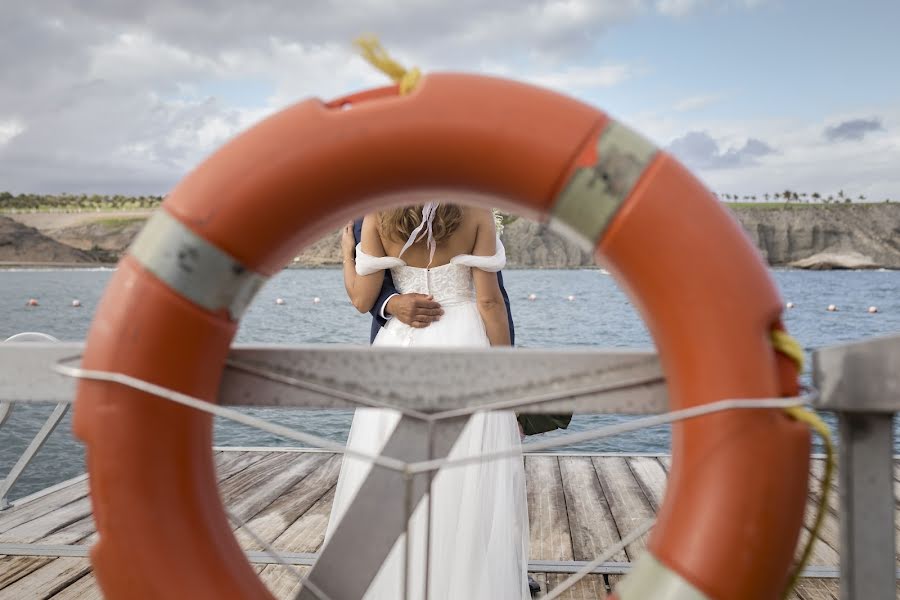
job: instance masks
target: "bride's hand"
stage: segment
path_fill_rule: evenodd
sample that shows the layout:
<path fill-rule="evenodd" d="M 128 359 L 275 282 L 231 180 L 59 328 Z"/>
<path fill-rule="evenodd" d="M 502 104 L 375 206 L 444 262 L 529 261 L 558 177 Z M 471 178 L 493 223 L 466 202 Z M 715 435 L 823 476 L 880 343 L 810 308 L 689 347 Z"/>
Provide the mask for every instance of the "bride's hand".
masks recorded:
<path fill-rule="evenodd" d="M 353 223 L 352 221 L 345 225 L 342 231 L 341 242 L 341 246 L 342 258 L 345 260 L 352 260 L 354 257 L 356 244 L 353 231 Z"/>

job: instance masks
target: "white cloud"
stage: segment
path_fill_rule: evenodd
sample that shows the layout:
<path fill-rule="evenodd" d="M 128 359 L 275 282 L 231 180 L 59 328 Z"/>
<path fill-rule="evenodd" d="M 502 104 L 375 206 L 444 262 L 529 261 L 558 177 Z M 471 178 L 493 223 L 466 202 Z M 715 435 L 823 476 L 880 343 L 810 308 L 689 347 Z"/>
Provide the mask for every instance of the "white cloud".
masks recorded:
<path fill-rule="evenodd" d="M 710 8 L 720 9 L 727 8 L 734 6 L 739 8 L 752 9 L 766 3 L 769 0 L 656 0 L 655 6 L 657 11 L 661 14 L 671 17 L 683 17 L 698 12 L 703 9 Z"/>
<path fill-rule="evenodd" d="M 354 90 L 384 83 L 386 79 L 356 55 L 350 40 L 367 31 L 378 32 L 393 55 L 406 65 L 420 65 L 425 71 L 472 70 L 521 79 L 584 98 L 602 98 L 615 85 L 631 91 L 650 69 L 608 55 L 597 60 L 598 44 L 607 30 L 650 11 L 676 17 L 707 10 L 753 8 L 760 0 L 512 0 L 482 1 L 370 0 L 347 2 L 264 0 L 252 4 L 215 0 L 201 2 L 111 3 L 107 0 L 41 1 L 39 10 L 33 3 L 10 3 L 0 20 L 0 190 L 135 193 L 162 193 L 229 137 L 275 111 L 310 95 L 326 99 Z M 729 121 L 705 119 L 703 109 L 724 99 L 724 95 L 683 88 L 683 98 L 664 114 L 627 114 L 625 120 L 663 147 L 680 138 L 703 178 L 716 190 L 745 194 L 788 188 L 824 192 L 840 189 L 873 197 L 900 193 L 900 114 L 891 107 L 870 107 L 863 113 L 832 115 L 824 121 L 766 119 Z M 829 126 L 840 143 L 827 143 Z"/>
<path fill-rule="evenodd" d="M 38 8 L 25 2 L 5 7 L 0 30 L 0 187 L 20 191 L 113 191 L 121 193 L 167 189 L 224 140 L 270 113 L 306 97 L 330 98 L 360 88 L 383 84 L 387 80 L 357 56 L 350 41 L 367 30 L 380 33 L 389 49 L 402 62 L 429 70 L 472 69 L 473 65 L 573 91 L 605 88 L 619 83 L 631 74 L 626 64 L 585 65 L 583 59 L 606 29 L 643 11 L 643 0 L 500 0 L 488 4 L 475 0 L 448 2 L 413 0 L 371 0 L 348 3 L 312 2 L 300 6 L 293 0 L 262 0 L 252 5 L 213 0 L 197 3 L 110 3 L 105 0 L 82 0 L 77 3 L 47 0 Z"/>
<path fill-rule="evenodd" d="M 757 138 L 747 138 L 742 144 L 729 147 L 721 146 L 714 138 L 704 131 L 692 131 L 670 142 L 667 149 L 685 162 L 689 166 L 707 170 L 748 167 L 757 165 L 760 158 L 776 153 L 775 149 Z"/>
<path fill-rule="evenodd" d="M 900 199 L 900 172 L 895 168 L 900 162 L 900 108 L 885 106 L 874 111 L 882 128 L 878 135 L 835 143 L 830 142 L 822 135 L 827 123 L 841 123 L 854 118 L 843 115 L 834 115 L 822 122 L 811 122 L 800 119 L 762 119 L 731 121 L 665 116 L 652 114 L 634 115 L 630 123 L 636 130 L 644 132 L 665 148 L 688 137 L 687 132 L 705 132 L 706 141 L 695 134 L 690 136 L 690 144 L 682 145 L 680 152 L 687 165 L 715 192 L 762 196 L 789 188 L 798 192 L 836 194 L 840 189 L 855 198 L 862 194 L 871 200 Z M 750 139 L 760 140 L 775 152 L 751 152 L 750 160 L 739 156 Z"/>
<path fill-rule="evenodd" d="M 624 64 L 593 66 L 573 66 L 553 72 L 537 74 L 520 74 L 519 77 L 534 84 L 569 92 L 586 91 L 614 86 L 623 82 L 634 74 L 633 70 Z"/>
<path fill-rule="evenodd" d="M 695 95 L 686 97 L 674 104 L 673 109 L 679 112 L 684 112 L 698 110 L 702 109 L 719 102 L 725 97 L 721 94 L 707 94 L 703 95 Z"/>
<path fill-rule="evenodd" d="M 707 4 L 707 0 L 658 0 L 656 4 L 657 11 L 667 16 L 680 17 L 688 14 Z"/>
<path fill-rule="evenodd" d="M 16 119 L 8 119 L 6 120 L 0 120 L 0 145 L 4 144 L 14 137 L 22 132 L 25 128 L 23 123 Z"/>

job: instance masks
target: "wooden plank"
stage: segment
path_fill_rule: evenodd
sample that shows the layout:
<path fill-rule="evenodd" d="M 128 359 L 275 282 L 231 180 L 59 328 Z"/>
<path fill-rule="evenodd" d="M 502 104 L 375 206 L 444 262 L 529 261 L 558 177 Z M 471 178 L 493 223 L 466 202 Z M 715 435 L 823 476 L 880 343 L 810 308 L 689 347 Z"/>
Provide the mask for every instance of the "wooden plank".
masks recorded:
<path fill-rule="evenodd" d="M 900 503 L 900 480 L 895 478 L 893 482 L 893 486 L 895 503 Z"/>
<path fill-rule="evenodd" d="M 838 550 L 840 546 L 840 535 L 838 522 L 834 515 L 827 508 L 824 513 L 823 518 L 816 542 L 813 547 L 810 559 L 810 565 L 823 565 L 837 567 L 839 563 Z M 797 551 L 798 558 L 809 538 L 809 533 L 814 523 L 820 497 L 820 490 L 813 485 L 808 495 L 804 516 L 804 529 L 801 533 Z"/>
<path fill-rule="evenodd" d="M 794 591 L 797 597 L 801 600 L 838 600 L 839 596 L 839 581 L 835 579 L 811 579 L 801 579 L 798 583 Z"/>
<path fill-rule="evenodd" d="M 333 485 L 316 503 L 274 540 L 273 547 L 280 550 L 292 552 L 317 552 L 323 543 L 326 530 L 336 489 Z"/>
<path fill-rule="evenodd" d="M 526 456 L 525 461 L 530 538 L 530 558 L 536 560 L 574 560 L 572 542 L 564 488 L 560 472 L 558 457 L 549 456 Z"/>
<path fill-rule="evenodd" d="M 248 467 L 262 460 L 271 455 L 271 453 L 253 452 L 224 452 L 216 458 L 216 470 L 217 476 L 220 486 L 231 477 L 239 473 Z"/>
<path fill-rule="evenodd" d="M 47 564 L 53 560 L 52 558 L 44 557 L 12 556 L 6 556 L 0 559 L 0 590 L 10 585 Z"/>
<path fill-rule="evenodd" d="M 607 586 L 602 575 L 587 575 L 561 595 L 559 599 L 566 600 L 591 600 L 604 599 L 608 597 Z M 552 590 L 569 577 L 569 574 L 551 573 L 533 573 L 532 576 L 541 584 L 542 588 L 545 592 Z"/>
<path fill-rule="evenodd" d="M 66 505 L 86 498 L 88 493 L 87 480 L 82 480 L 54 493 L 14 507 L 0 513 L 0 534 L 25 523 L 43 516 Z"/>
<path fill-rule="evenodd" d="M 85 544 L 90 542 L 90 538 L 95 532 L 96 528 L 92 513 L 87 516 L 35 541 L 35 543 L 44 544 Z"/>
<path fill-rule="evenodd" d="M 0 560 L 0 589 L 9 585 L 15 581 L 43 567 L 54 559 L 49 557 L 6 557 Z M 43 544 L 72 544 L 82 542 L 86 543 L 88 538 L 94 531 L 94 524 L 92 516 L 88 516 L 46 536 L 38 540 L 30 541 Z"/>
<path fill-rule="evenodd" d="M 609 504 L 610 510 L 620 535 L 626 535 L 655 515 L 648 499 L 624 457 L 598 457 L 593 459 L 593 463 Z M 646 550 L 646 540 L 649 534 L 646 534 L 625 547 L 625 554 L 632 563 Z M 623 577 L 619 575 L 611 575 L 606 578 L 609 585 L 613 590 Z"/>
<path fill-rule="evenodd" d="M 60 591 L 76 580 L 84 576 L 91 568 L 89 559 L 67 557 L 54 559 L 47 564 L 31 573 L 25 577 L 18 579 L 15 583 L 0 590 L 0 600 L 18 600 L 36 598 L 45 598 L 53 595 Z"/>
<path fill-rule="evenodd" d="M 0 535 L 0 542 L 23 543 L 31 543 L 86 517 L 91 514 L 90 498 L 85 497 L 70 503 L 54 511 L 23 523 L 12 528 Z"/>
<path fill-rule="evenodd" d="M 620 536 L 626 535 L 655 515 L 644 492 L 629 467 L 624 457 L 593 458 L 594 465 Z M 628 545 L 625 550 L 629 560 L 633 562 L 644 552 L 649 532 Z"/>
<path fill-rule="evenodd" d="M 564 489 L 573 550 L 574 560 L 590 561 L 621 539 L 605 494 L 590 457 L 559 457 L 560 472 Z M 609 560 L 623 562 L 628 560 L 625 551 L 619 551 Z"/>
<path fill-rule="evenodd" d="M 103 600 L 103 595 L 101 589 L 92 572 L 89 572 L 60 591 L 51 597 L 51 600 Z"/>
<path fill-rule="evenodd" d="M 826 461 L 823 459 L 812 459 L 810 462 L 810 471 L 812 475 L 809 484 L 810 488 L 817 487 L 820 491 L 824 478 L 825 465 Z M 830 486 L 830 494 L 833 500 L 839 496 L 838 479 L 839 471 L 836 464 Z"/>
<path fill-rule="evenodd" d="M 653 513 L 656 514 L 663 502 L 667 481 L 667 472 L 657 457 L 645 457 L 640 456 L 627 458 L 627 463 L 649 502 Z"/>
<path fill-rule="evenodd" d="M 839 531 L 840 503 L 840 497 L 838 487 L 838 473 L 836 468 L 828 499 L 828 514 L 825 521 L 833 524 L 832 529 Z M 824 475 L 825 460 L 813 460 L 811 464 L 811 472 L 813 476 L 810 483 L 810 492 L 816 499 L 821 494 Z M 900 506 L 895 497 L 895 518 L 894 522 L 895 556 L 898 568 L 900 568 Z M 836 549 L 840 546 L 838 541 L 838 545 L 833 545 Z M 836 539 L 840 540 L 838 532 Z"/>
<path fill-rule="evenodd" d="M 821 565 L 837 567 L 839 558 L 837 552 L 832 548 L 820 540 L 813 546 L 811 551 L 809 565 Z M 809 540 L 810 531 L 807 527 L 803 527 L 800 532 L 796 552 L 798 557 Z"/>
<path fill-rule="evenodd" d="M 328 455 L 320 454 L 307 455 L 284 453 L 273 453 L 270 459 L 258 462 L 231 479 L 229 484 L 230 500 L 226 496 L 225 501 L 231 511 L 245 520 L 250 519 L 309 474 L 328 459 Z"/>
<path fill-rule="evenodd" d="M 306 477 L 300 480 L 256 516 L 247 522 L 247 526 L 260 537 L 270 543 L 280 536 L 299 518 L 318 502 L 331 489 L 336 485 L 342 459 L 340 455 L 326 455 L 326 460 L 316 469 Z M 243 527 L 235 532 L 241 546 L 248 550 L 263 550 L 246 532 Z M 286 551 L 295 551 L 294 549 L 282 547 Z"/>
<path fill-rule="evenodd" d="M 284 566 L 271 564 L 273 565 L 266 565 L 259 573 L 260 578 L 266 585 L 274 597 L 278 599 L 293 600 L 300 589 L 300 582 L 292 570 Z M 294 569 L 304 578 L 309 571 L 311 567 L 303 566 L 295 566 Z"/>

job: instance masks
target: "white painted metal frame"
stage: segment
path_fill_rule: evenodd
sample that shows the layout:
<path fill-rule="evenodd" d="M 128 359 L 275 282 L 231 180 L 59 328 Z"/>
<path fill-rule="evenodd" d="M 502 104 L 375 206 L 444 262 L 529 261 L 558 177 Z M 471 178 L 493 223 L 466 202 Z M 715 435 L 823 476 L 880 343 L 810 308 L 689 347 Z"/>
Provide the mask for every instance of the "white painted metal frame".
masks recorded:
<path fill-rule="evenodd" d="M 234 411 L 224 406 L 275 406 L 317 408 L 351 408 L 359 405 L 396 407 L 403 412 L 413 428 L 398 437 L 397 459 L 387 459 L 379 471 L 393 472 L 406 482 L 397 488 L 406 496 L 406 513 L 424 493 L 428 483 L 413 484 L 417 474 L 429 474 L 442 465 L 445 452 L 431 445 L 430 459 L 406 462 L 423 447 L 421 434 L 412 432 L 447 428 L 444 446 L 452 445 L 461 423 L 475 410 L 501 409 L 548 413 L 564 411 L 647 414 L 660 413 L 666 409 L 665 383 L 655 354 L 641 351 L 487 349 L 478 351 L 378 349 L 356 346 L 295 347 L 275 346 L 237 346 L 228 359 L 218 406 L 202 403 L 229 416 Z M 814 353 L 814 380 L 822 395 L 790 400 L 770 400 L 772 406 L 813 400 L 817 408 L 837 412 L 840 426 L 842 552 L 840 570 L 842 599 L 893 598 L 900 573 L 895 564 L 893 527 L 884 526 L 894 520 L 892 415 L 900 409 L 900 335 L 820 349 Z M 59 371 L 79 372 L 73 364 L 82 351 L 82 344 L 0 343 L 0 425 L 14 402 L 54 402 L 59 403 L 42 431 L 46 440 L 74 395 L 74 381 Z M 410 366 L 409 377 L 398 390 L 380 376 L 400 355 Z M 678 415 L 643 418 L 621 430 L 673 420 Z M 578 566 L 582 572 L 613 572 L 615 565 L 587 563 Z M 15 467 L 0 490 L 7 490 L 31 457 Z M 563 572 L 574 567 L 567 565 L 541 564 L 537 570 Z M 810 568 L 804 574 L 817 577 L 834 577 L 833 571 Z M 546 443 L 556 446 L 574 441 L 571 433 Z M 311 557 L 287 556 L 290 564 L 302 564 Z M 34 440 L 26 453 L 34 455 L 42 443 Z M 716 410 L 743 408 L 738 400 Z M 15 554 L 15 548 L 3 546 L 0 551 Z M 544 444 L 528 444 L 526 448 L 543 449 Z M 616 428 L 602 433 L 620 433 Z"/>
<path fill-rule="evenodd" d="M 40 450 L 67 412 L 69 407 L 69 402 L 60 402 L 36 434 L 4 479 L 0 480 L 0 511 L 6 510 L 12 506 L 6 497 L 27 466 Z M 53 344 L 58 343 L 57 339 L 47 334 L 36 332 L 24 332 L 8 338 L 4 343 L 10 346 L 18 346 L 24 343 L 29 345 L 40 342 Z M 1 401 L 0 406 L 0 428 L 4 424 L 11 414 L 13 401 Z M 14 377 L 10 373 L 10 378 Z"/>
<path fill-rule="evenodd" d="M 841 547 L 840 559 L 842 600 L 895 598 L 898 575 L 895 567 L 893 447 L 893 415 L 900 411 L 900 334 L 880 338 L 822 348 L 813 353 L 813 377 L 821 393 L 816 403 L 817 408 L 836 412 L 839 425 L 839 480 Z"/>

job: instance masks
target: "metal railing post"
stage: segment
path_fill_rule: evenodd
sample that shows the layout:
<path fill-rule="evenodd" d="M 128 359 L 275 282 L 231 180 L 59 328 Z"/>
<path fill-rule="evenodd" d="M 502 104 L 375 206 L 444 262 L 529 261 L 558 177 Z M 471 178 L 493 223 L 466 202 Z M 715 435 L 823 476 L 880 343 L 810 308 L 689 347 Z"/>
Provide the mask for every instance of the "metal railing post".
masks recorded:
<path fill-rule="evenodd" d="M 7 499 L 7 495 L 21 474 L 42 447 L 68 410 L 70 403 L 59 403 L 37 433 L 4 480 L 0 484 L 0 511 L 7 509 L 11 506 Z"/>
<path fill-rule="evenodd" d="M 821 393 L 816 407 L 837 413 L 839 425 L 840 557 L 840 587 L 842 600 L 895 599 L 896 589 L 893 456 L 893 416 L 900 408 L 900 378 L 897 367 L 900 363 L 900 335 L 821 349 L 814 353 L 814 380 Z"/>
<path fill-rule="evenodd" d="M 7 499 L 7 495 L 24 470 L 44 444 L 68 410 L 69 403 L 59 403 L 5 478 L 0 481 L 0 512 L 12 506 Z M 59 342 L 56 338 L 47 334 L 35 332 L 25 332 L 13 336 L 5 340 L 5 342 Z M 0 427 L 4 424 L 10 415 L 13 404 L 12 402 L 0 402 Z"/>
<path fill-rule="evenodd" d="M 838 415 L 840 438 L 839 463 L 839 483 L 841 514 L 840 525 L 841 599 L 894 599 L 896 591 L 894 522 L 893 465 L 893 414 L 855 414 L 841 411 Z"/>
<path fill-rule="evenodd" d="M 12 410 L 13 404 L 12 402 L 0 401 L 0 427 L 2 427 L 10 415 Z"/>

